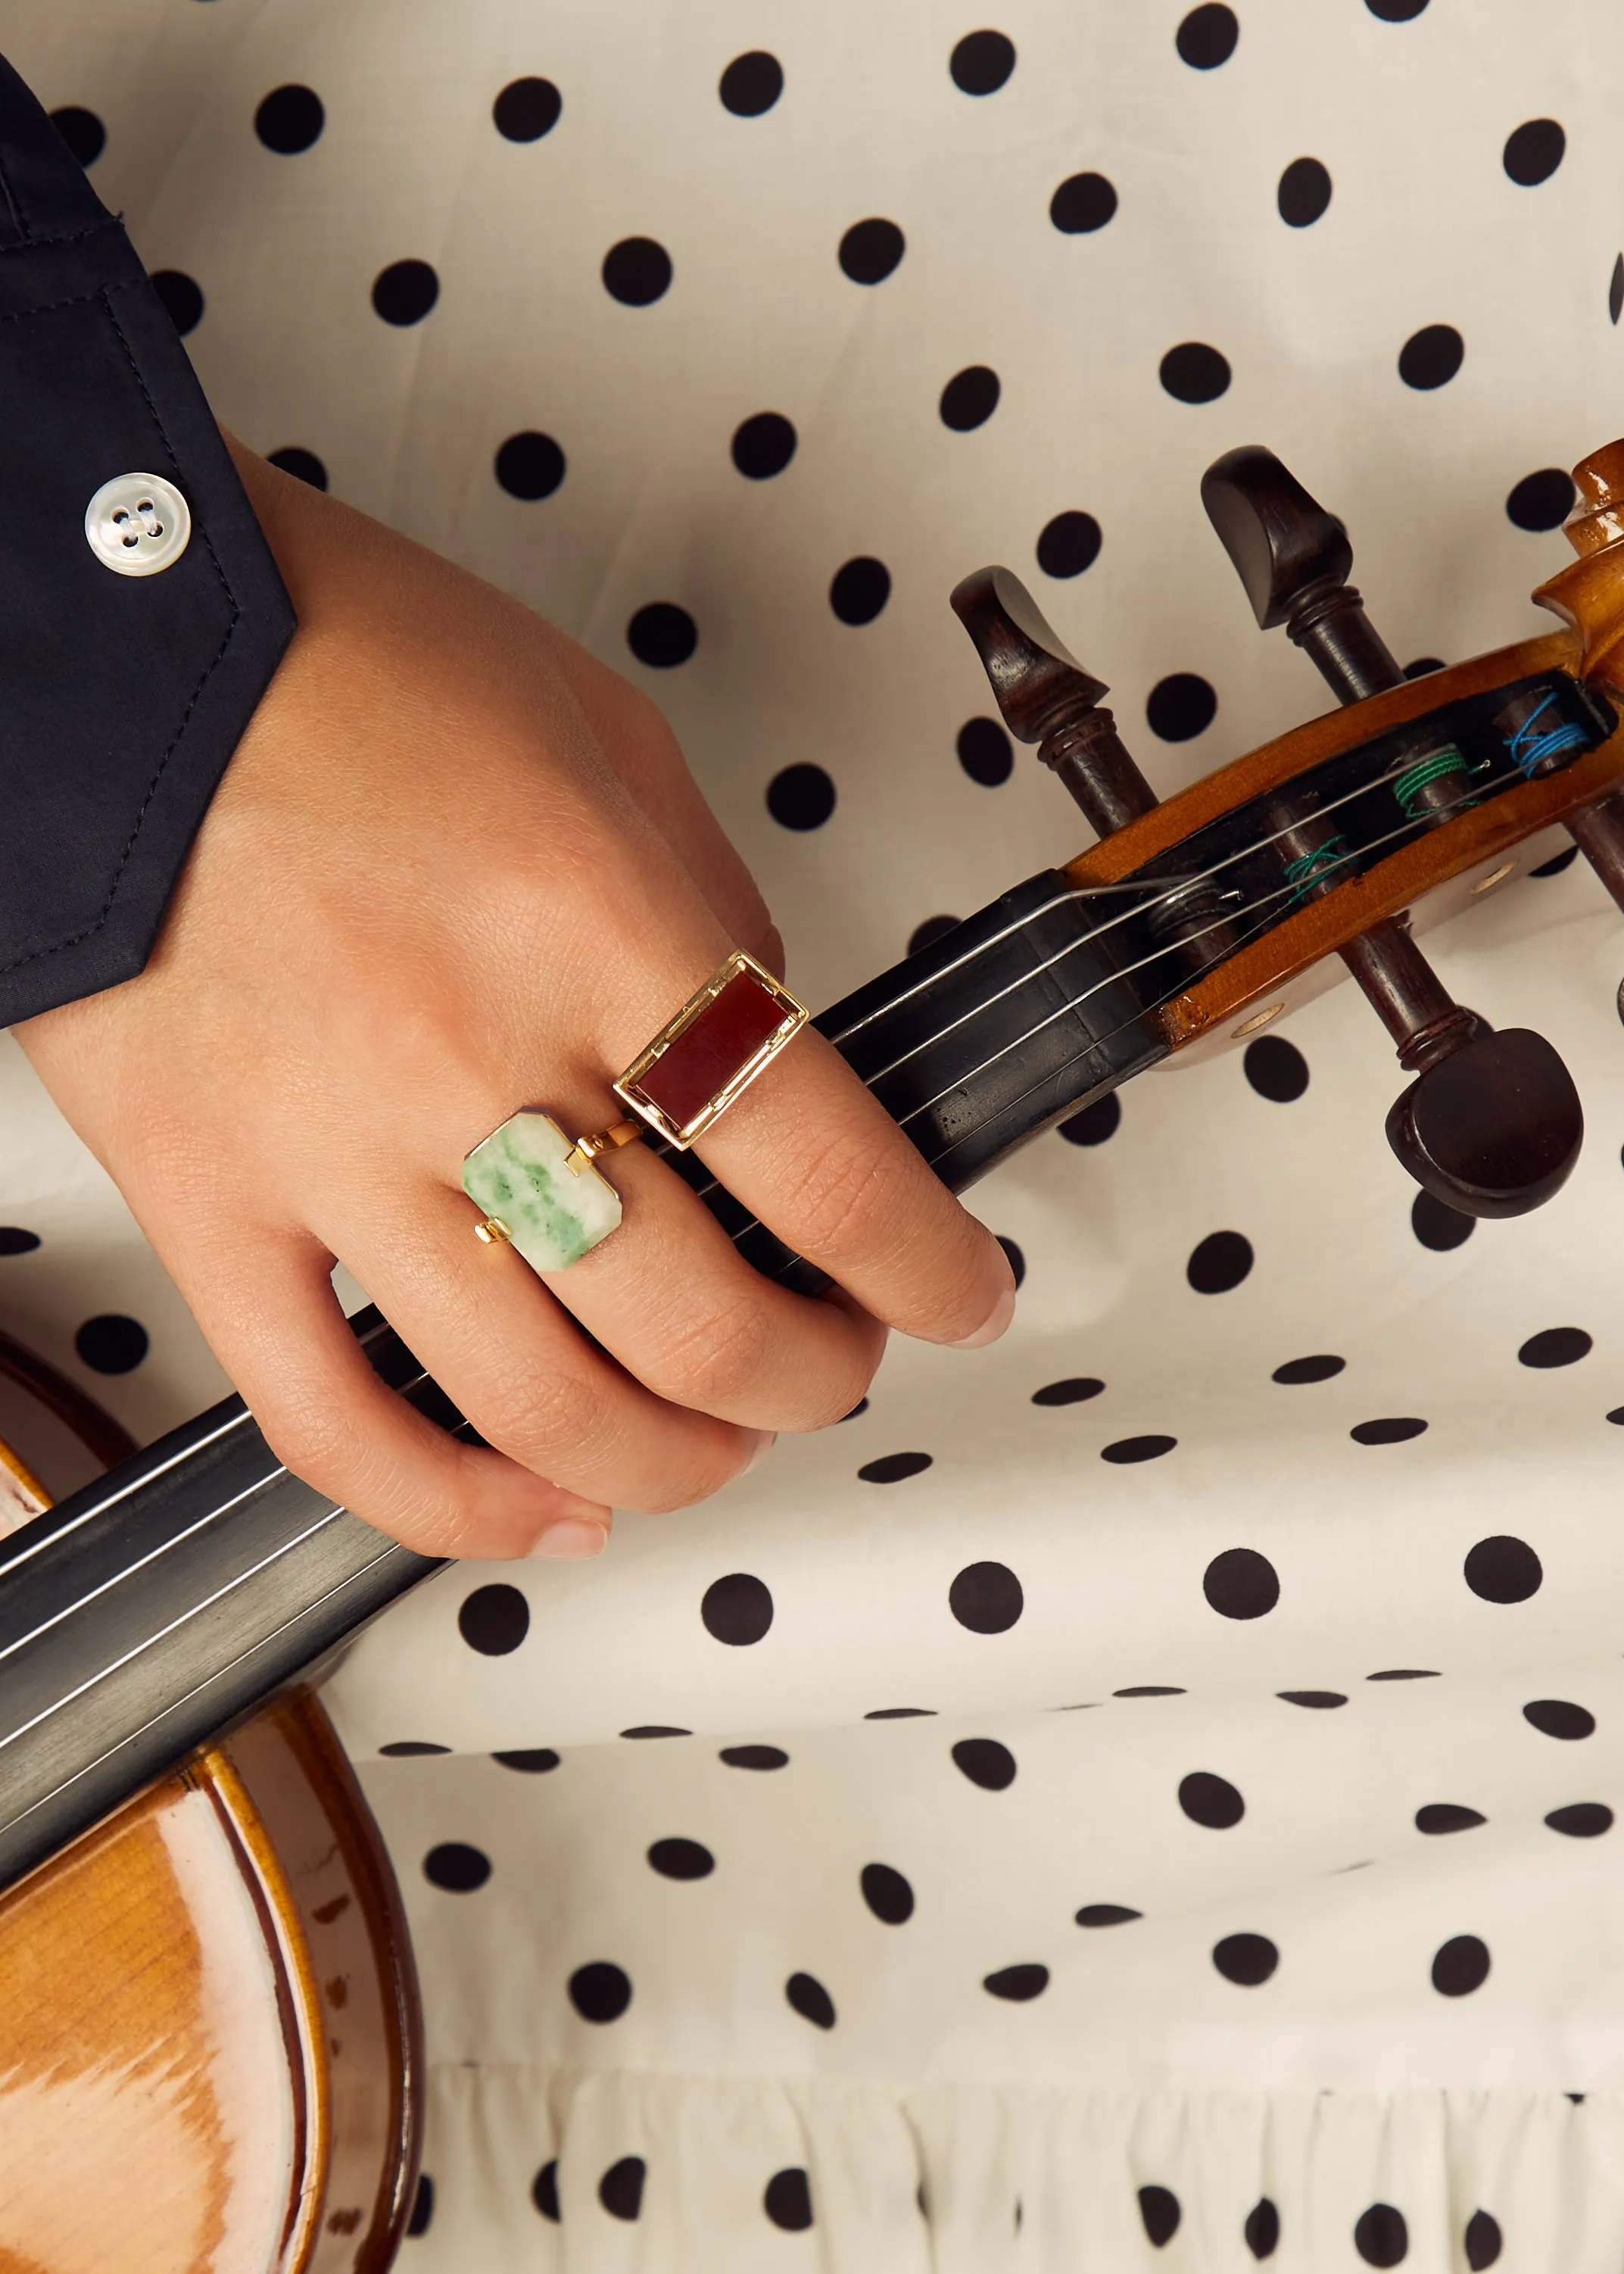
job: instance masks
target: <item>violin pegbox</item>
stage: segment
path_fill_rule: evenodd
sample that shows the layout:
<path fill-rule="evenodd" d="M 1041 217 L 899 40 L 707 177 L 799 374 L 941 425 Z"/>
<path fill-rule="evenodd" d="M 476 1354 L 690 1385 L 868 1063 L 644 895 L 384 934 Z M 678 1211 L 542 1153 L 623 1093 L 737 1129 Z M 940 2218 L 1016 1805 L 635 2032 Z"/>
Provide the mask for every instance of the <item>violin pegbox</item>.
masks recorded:
<path fill-rule="evenodd" d="M 1338 952 L 1394 1040 L 1402 1068 L 1417 1076 L 1388 1112 L 1386 1133 L 1397 1159 L 1426 1190 L 1464 1214 L 1500 1217 L 1526 1212 L 1550 1198 L 1569 1174 L 1583 1143 L 1583 1106 L 1567 1069 L 1551 1044 L 1529 1029 L 1496 1033 L 1481 1016 L 1454 1001 L 1412 938 L 1405 915 L 1377 921 Z M 1403 684 L 1402 671 L 1371 623 L 1351 577 L 1352 552 L 1344 524 L 1319 503 L 1271 451 L 1255 445 L 1232 449 L 1210 466 L 1200 486 L 1205 509 L 1238 574 L 1260 629 L 1283 626 L 1345 705 Z M 1471 770 L 1457 745 L 1420 724 L 1408 734 L 1393 793 L 1403 821 L 1437 826 L 1472 805 Z M 1271 809 L 1284 879 L 1306 900 L 1337 888 L 1341 838 L 1314 794 L 1282 793 Z"/>

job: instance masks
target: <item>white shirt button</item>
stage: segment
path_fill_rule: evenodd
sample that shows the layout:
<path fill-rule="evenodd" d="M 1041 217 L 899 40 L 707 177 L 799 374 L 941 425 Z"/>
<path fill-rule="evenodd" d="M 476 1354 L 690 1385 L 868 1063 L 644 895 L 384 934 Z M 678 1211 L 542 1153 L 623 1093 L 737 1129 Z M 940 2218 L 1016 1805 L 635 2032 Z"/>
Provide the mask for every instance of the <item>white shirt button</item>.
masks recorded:
<path fill-rule="evenodd" d="M 191 516 L 184 499 L 169 483 L 146 472 L 122 473 L 102 486 L 89 501 L 85 517 L 85 534 L 94 553 L 104 566 L 124 576 L 144 576 L 167 569 L 185 550 L 191 532 Z"/>

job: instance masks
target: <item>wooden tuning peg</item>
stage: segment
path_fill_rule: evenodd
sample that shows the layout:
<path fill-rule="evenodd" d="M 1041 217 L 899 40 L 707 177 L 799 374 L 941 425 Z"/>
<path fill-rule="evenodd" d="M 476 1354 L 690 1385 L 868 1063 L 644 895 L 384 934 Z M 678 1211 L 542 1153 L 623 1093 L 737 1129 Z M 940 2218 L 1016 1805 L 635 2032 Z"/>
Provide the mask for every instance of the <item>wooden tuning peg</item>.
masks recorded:
<path fill-rule="evenodd" d="M 1019 741 L 1038 744 L 1038 757 L 1056 772 L 1096 832 L 1103 838 L 1153 809 L 1159 801 L 1117 734 L 1112 712 L 1101 704 L 1109 687 L 1094 678 L 1064 644 L 1020 581 L 1004 568 L 989 567 L 964 578 L 953 590 L 950 601 L 976 647 L 1005 724 Z"/>
<path fill-rule="evenodd" d="M 1402 1067 L 1417 1077 L 1391 1107 L 1386 1124 L 1389 1145 L 1410 1175 L 1445 1203 L 1473 1216 L 1510 1216 L 1538 1207 L 1560 1188 L 1577 1159 L 1583 1133 L 1583 1105 L 1567 1069 L 1553 1048 L 1530 1029 L 1495 1033 L 1479 1015 L 1454 1001 L 1412 938 L 1406 918 L 1380 922 L 1341 950 L 1345 963 L 1395 1041 Z M 1283 625 L 1345 704 L 1402 683 L 1402 671 L 1368 620 L 1359 593 L 1350 583 L 1352 551 L 1343 524 L 1319 504 L 1271 451 L 1246 445 L 1219 458 L 1202 478 L 1202 502 L 1239 576 L 1261 629 Z M 1329 858 L 1316 878 L 1313 863 L 1327 855 L 1335 832 L 1328 820 L 1282 799 L 1271 809 L 1278 854 L 1306 882 L 1298 897 L 1311 900 L 1335 887 L 1336 862 Z M 1442 778 L 1434 786 L 1436 818 L 1459 808 L 1459 789 Z M 1432 756 L 1433 746 L 1421 738 L 1414 756 Z"/>

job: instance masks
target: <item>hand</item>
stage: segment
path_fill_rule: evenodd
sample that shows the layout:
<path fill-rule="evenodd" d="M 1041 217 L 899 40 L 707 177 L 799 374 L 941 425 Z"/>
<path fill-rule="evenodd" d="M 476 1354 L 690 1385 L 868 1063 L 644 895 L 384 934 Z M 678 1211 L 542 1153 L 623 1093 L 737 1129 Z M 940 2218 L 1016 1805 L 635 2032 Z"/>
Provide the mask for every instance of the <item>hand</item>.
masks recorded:
<path fill-rule="evenodd" d="M 606 1157 L 626 1220 L 603 1245 L 545 1283 L 510 1249 L 481 1246 L 459 1181 L 463 1154 L 522 1104 L 542 1103 L 573 1135 L 621 1118 L 608 1083 L 736 945 L 778 968 L 780 947 L 757 890 L 704 805 L 661 716 L 642 696 L 518 603 L 242 451 L 237 463 L 299 613 L 300 628 L 213 801 L 148 968 L 134 981 L 26 1022 L 18 1035 L 64 1112 L 114 1177 L 282 1461 L 326 1494 L 426 1555 L 587 1555 L 604 1545 L 611 1506 L 665 1510 L 705 1496 L 741 1472 L 776 1431 L 819 1428 L 858 1402 L 880 1358 L 886 1326 L 942 1343 L 990 1341 L 1013 1309 L 1013 1280 L 997 1243 L 951 1198 L 826 1042 L 805 1031 L 697 1148 L 741 1201 L 846 1291 L 810 1300 L 771 1285 L 747 1267 L 694 1193 L 641 1146 Z M 381 1386 L 352 1341 L 329 1280 L 341 1259 L 488 1443 L 463 1446 Z"/>

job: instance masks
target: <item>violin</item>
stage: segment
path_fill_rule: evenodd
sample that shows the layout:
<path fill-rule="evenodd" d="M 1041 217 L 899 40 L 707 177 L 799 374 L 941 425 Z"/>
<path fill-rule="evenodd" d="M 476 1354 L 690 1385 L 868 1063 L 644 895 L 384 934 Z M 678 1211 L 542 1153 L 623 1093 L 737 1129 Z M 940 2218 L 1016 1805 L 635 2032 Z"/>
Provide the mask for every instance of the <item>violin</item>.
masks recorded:
<path fill-rule="evenodd" d="M 24 1519 L 0 1541 L 0 2274 L 80 2274 L 95 2204 L 118 2206 L 120 2274 L 375 2274 L 389 2263 L 413 2200 L 419 2059 L 410 1953 L 387 1858 L 309 1684 L 328 1653 L 438 1564 L 389 1540 L 282 1469 L 239 1398 L 229 1398 L 50 1507 L 0 1457 Z M 1094 679 L 1006 569 L 982 569 L 952 593 L 1007 726 L 1057 775 L 1095 832 L 1086 851 L 1024 882 L 815 1021 L 952 1189 L 1149 1067 L 1239 1046 L 1346 975 L 1387 1028 L 1407 1081 L 1386 1116 L 1392 1149 L 1417 1183 L 1450 1208 L 1485 1218 L 1522 1214 L 1561 1188 L 1583 1141 L 1583 1104 L 1554 1049 L 1452 1000 L 1417 942 L 1571 840 L 1624 906 L 1624 441 L 1583 461 L 1567 529 L 1578 558 L 1534 595 L 1560 620 L 1553 632 L 1408 681 L 1365 613 L 1345 529 L 1264 448 L 1233 449 L 1207 471 L 1201 498 L 1263 629 L 1282 627 L 1327 680 L 1341 705 L 1161 802 L 1126 749 Z M 807 1291 L 824 1283 L 688 1154 L 665 1154 L 759 1270 Z M 380 1378 L 450 1431 L 470 1428 L 376 1312 L 351 1322 Z M 169 2137 L 193 2142 L 189 2194 L 177 2195 Z"/>

